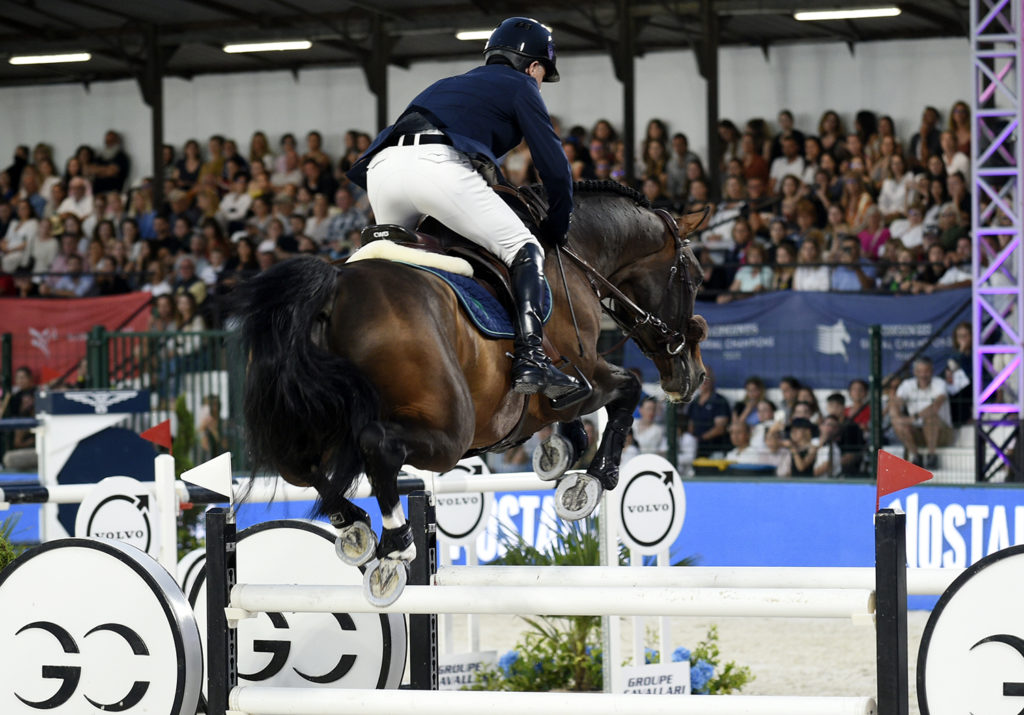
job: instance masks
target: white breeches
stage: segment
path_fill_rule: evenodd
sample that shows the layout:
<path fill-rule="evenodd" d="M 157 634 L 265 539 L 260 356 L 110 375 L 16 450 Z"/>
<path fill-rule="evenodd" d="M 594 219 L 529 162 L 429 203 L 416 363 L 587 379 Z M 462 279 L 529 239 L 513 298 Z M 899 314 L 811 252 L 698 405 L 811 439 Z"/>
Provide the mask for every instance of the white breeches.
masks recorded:
<path fill-rule="evenodd" d="M 390 146 L 380 151 L 369 163 L 367 177 L 368 197 L 378 223 L 399 224 L 413 231 L 424 215 L 429 215 L 468 239 L 480 245 L 510 265 L 517 252 L 527 243 L 540 244 L 510 207 L 493 191 L 464 154 L 447 145 L 439 144 Z"/>

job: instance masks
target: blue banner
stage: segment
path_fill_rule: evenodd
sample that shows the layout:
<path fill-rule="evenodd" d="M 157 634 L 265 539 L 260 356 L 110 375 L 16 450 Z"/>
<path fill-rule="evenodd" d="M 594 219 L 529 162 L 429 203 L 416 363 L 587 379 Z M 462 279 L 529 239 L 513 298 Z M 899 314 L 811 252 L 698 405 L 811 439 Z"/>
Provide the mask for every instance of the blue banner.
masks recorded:
<path fill-rule="evenodd" d="M 783 376 L 792 375 L 816 388 L 844 387 L 853 378 L 867 379 L 870 373 L 870 325 L 882 325 L 883 374 L 894 372 L 950 318 L 953 322 L 925 353 L 937 361 L 950 356 L 952 328 L 956 322 L 969 319 L 970 289 L 958 289 L 917 296 L 864 295 L 855 293 L 775 292 L 723 304 L 697 303 L 697 312 L 705 317 L 710 327 L 709 338 L 700 345 L 704 362 L 713 368 L 719 387 L 740 388 L 748 376 L 758 375 L 772 388 Z M 657 370 L 631 341 L 626 346 L 624 366 L 641 368 L 646 382 L 658 382 Z"/>

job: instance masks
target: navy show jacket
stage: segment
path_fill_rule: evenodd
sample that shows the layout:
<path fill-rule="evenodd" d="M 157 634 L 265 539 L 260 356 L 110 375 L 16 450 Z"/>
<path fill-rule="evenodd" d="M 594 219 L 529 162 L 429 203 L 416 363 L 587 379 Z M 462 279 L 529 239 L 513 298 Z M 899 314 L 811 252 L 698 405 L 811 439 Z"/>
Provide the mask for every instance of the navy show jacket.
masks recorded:
<path fill-rule="evenodd" d="M 564 235 L 568 228 L 572 205 L 572 177 L 571 170 L 535 79 L 503 63 L 478 66 L 466 73 L 437 81 L 414 98 L 403 114 L 415 109 L 432 121 L 451 141 L 455 149 L 477 160 L 486 160 L 497 167 L 497 160 L 525 139 L 548 196 L 550 206 L 546 230 L 552 238 Z M 382 131 L 347 174 L 353 182 L 365 188 L 367 164 L 379 150 L 393 144 L 391 137 L 395 124 Z"/>

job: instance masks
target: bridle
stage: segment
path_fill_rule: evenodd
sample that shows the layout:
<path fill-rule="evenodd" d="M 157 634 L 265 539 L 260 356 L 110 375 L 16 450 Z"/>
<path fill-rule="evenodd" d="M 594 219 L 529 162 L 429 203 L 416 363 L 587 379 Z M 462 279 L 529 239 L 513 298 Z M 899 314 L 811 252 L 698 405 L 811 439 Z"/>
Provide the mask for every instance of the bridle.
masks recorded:
<path fill-rule="evenodd" d="M 628 339 L 633 339 L 649 359 L 665 356 L 672 358 L 679 355 L 687 345 L 686 335 L 670 327 L 660 318 L 639 306 L 571 249 L 563 248 L 564 253 L 584 272 L 601 304 L 603 310 L 619 327 Z M 653 211 L 666 225 L 675 242 L 675 257 L 666 283 L 659 314 L 679 317 L 683 311 L 682 301 L 695 294 L 697 287 L 687 265 L 688 261 L 684 250 L 689 244 L 689 240 L 681 238 L 674 220 L 664 209 Z M 674 295 L 677 302 L 674 306 L 670 304 Z"/>

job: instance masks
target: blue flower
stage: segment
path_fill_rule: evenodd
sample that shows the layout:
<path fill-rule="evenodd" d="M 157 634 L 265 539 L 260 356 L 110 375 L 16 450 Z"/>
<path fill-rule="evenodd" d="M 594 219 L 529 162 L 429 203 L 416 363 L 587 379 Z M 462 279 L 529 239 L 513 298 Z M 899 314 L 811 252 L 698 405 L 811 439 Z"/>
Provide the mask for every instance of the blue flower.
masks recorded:
<path fill-rule="evenodd" d="M 585 646 L 585 654 L 590 657 L 596 659 L 596 662 L 601 663 L 602 661 L 603 652 L 590 645 Z"/>
<path fill-rule="evenodd" d="M 498 666 L 506 678 L 510 676 L 512 666 L 518 661 L 520 657 L 517 651 L 512 650 L 504 654 L 498 661 Z"/>
<path fill-rule="evenodd" d="M 714 666 L 703 659 L 699 659 L 696 664 L 691 665 L 691 689 L 694 694 L 706 694 L 706 689 L 709 682 L 714 674 Z"/>
<path fill-rule="evenodd" d="M 689 650 L 684 647 L 680 646 L 673 651 L 672 656 L 672 662 L 689 662 L 691 654 Z"/>
<path fill-rule="evenodd" d="M 645 647 L 645 664 L 652 664 L 660 662 L 660 656 L 659 652 L 653 649 Z"/>

